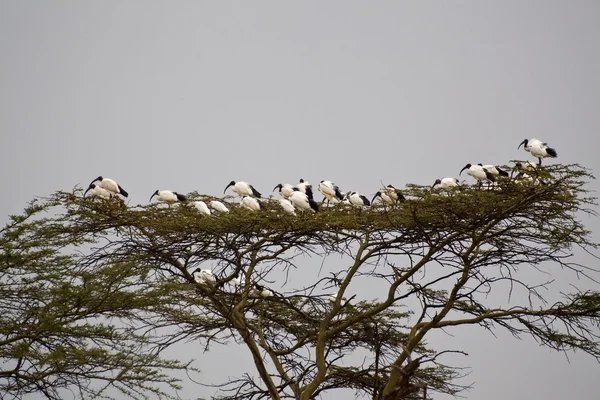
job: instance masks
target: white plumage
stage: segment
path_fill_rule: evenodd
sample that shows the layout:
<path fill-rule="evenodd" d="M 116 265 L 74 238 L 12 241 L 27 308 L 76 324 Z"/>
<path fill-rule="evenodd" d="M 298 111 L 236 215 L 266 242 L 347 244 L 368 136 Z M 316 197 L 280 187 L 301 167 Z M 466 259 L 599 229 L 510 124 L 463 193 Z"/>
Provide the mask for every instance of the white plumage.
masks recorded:
<path fill-rule="evenodd" d="M 458 187 L 459 183 L 458 179 L 457 178 L 449 177 L 443 177 L 445 178 L 438 179 L 433 183 L 432 189 L 437 190 L 449 190 L 449 189 Z"/>
<path fill-rule="evenodd" d="M 228 208 L 221 202 L 216 200 L 214 200 L 209 202 L 209 205 L 213 210 L 224 213 L 229 212 Z"/>
<path fill-rule="evenodd" d="M 283 210 L 290 214 L 294 215 L 295 216 L 296 214 L 294 206 L 291 201 L 285 198 L 281 199 L 278 199 L 278 201 Z"/>
<path fill-rule="evenodd" d="M 336 203 L 344 199 L 344 195 L 341 192 L 339 188 L 334 182 L 330 181 L 323 180 L 319 183 L 318 188 L 319 192 L 321 192 L 327 201 L 330 202 Z"/>
<path fill-rule="evenodd" d="M 187 200 L 185 196 L 176 192 L 169 190 L 156 190 L 150 198 L 149 203 L 155 195 L 159 201 L 166 203 L 170 206 L 177 202 L 183 202 Z"/>
<path fill-rule="evenodd" d="M 96 185 L 106 190 L 111 193 L 114 197 L 119 194 L 123 195 L 124 197 L 128 197 L 128 193 L 115 181 L 111 179 L 107 178 L 103 178 L 101 175 L 91 182 L 92 183 L 98 182 Z"/>
<path fill-rule="evenodd" d="M 84 193 L 84 198 L 88 191 L 94 196 L 99 197 L 105 199 L 109 199 L 114 196 L 113 195 L 112 193 L 105 189 L 94 183 L 91 183 Z"/>
<path fill-rule="evenodd" d="M 467 174 L 471 176 L 477 180 L 479 184 L 485 181 L 490 182 L 494 182 L 495 178 L 493 174 L 488 171 L 481 165 L 476 165 L 468 164 L 460 171 L 459 176 L 466 168 Z"/>
<path fill-rule="evenodd" d="M 201 201 L 194 201 L 193 206 L 202 214 L 207 215 L 211 215 L 211 212 L 209 208 L 205 202 Z"/>
<path fill-rule="evenodd" d="M 518 147 L 519 148 L 524 144 L 524 149 L 535 157 L 539 159 L 539 165 L 543 164 L 542 163 L 542 159 L 548 157 L 555 158 L 557 157 L 557 153 L 555 149 L 549 147 L 546 143 L 534 138 L 523 140 Z"/>
<path fill-rule="evenodd" d="M 318 212 L 318 207 L 317 203 L 313 200 L 309 198 L 307 194 L 300 192 L 296 187 L 294 191 L 289 198 L 290 202 L 292 203 L 294 207 L 304 212 L 305 211 L 310 210 L 313 212 Z"/>
<path fill-rule="evenodd" d="M 300 192 L 304 193 L 310 198 L 308 199 L 313 199 L 313 196 L 312 185 L 301 178 L 298 185 L 296 185 Z"/>
<path fill-rule="evenodd" d="M 256 198 L 248 196 L 245 196 L 241 198 L 240 206 L 252 211 L 257 211 L 261 210 L 262 207 L 260 203 Z"/>
<path fill-rule="evenodd" d="M 385 204 L 390 205 L 394 205 L 401 201 L 405 200 L 404 196 L 398 188 L 397 190 L 394 186 L 390 184 L 385 187 L 381 190 L 377 192 L 371 201 L 372 204 L 379 197 Z"/>
<path fill-rule="evenodd" d="M 230 187 L 232 187 L 232 189 L 237 195 L 242 196 L 248 196 L 260 198 L 261 194 L 251 185 L 245 182 L 240 181 L 236 182 L 232 180 L 225 189 L 224 192 Z"/>
<path fill-rule="evenodd" d="M 278 192 L 284 199 L 288 199 L 291 195 L 293 192 L 294 187 L 291 184 L 287 183 L 282 184 L 280 183 L 272 190 L 274 191 L 279 188 Z"/>
<path fill-rule="evenodd" d="M 270 297 L 273 295 L 272 291 L 265 287 L 255 283 L 254 285 L 255 287 L 255 295 L 257 295 L 264 298 L 269 297 Z"/>
<path fill-rule="evenodd" d="M 508 177 L 509 173 L 505 171 L 498 166 L 492 165 L 485 165 L 479 164 L 477 165 L 481 166 L 495 177 L 503 176 L 504 177 Z"/>
<path fill-rule="evenodd" d="M 370 201 L 362 194 L 358 192 L 353 191 L 346 193 L 346 197 L 350 203 L 351 204 L 358 207 L 363 207 L 370 206 Z"/>
<path fill-rule="evenodd" d="M 527 173 L 528 172 L 532 172 L 536 170 L 537 169 L 537 165 L 529 161 L 524 161 L 526 162 L 518 162 L 514 165 L 519 171 Z"/>
<path fill-rule="evenodd" d="M 193 275 L 194 279 L 197 283 L 213 285 L 216 283 L 216 277 L 215 277 L 210 269 L 202 269 L 198 268 L 194 271 Z"/>

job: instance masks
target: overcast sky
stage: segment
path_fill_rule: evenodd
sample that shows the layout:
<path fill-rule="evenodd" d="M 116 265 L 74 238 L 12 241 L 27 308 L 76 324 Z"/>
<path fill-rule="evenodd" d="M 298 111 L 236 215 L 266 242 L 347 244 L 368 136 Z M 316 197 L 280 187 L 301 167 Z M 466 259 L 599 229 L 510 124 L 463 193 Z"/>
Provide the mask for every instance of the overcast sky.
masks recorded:
<path fill-rule="evenodd" d="M 145 203 L 156 188 L 219 195 L 231 179 L 249 181 L 266 194 L 279 182 L 334 180 L 343 190 L 352 189 L 372 196 L 383 181 L 401 187 L 407 183 L 432 184 L 437 177 L 456 176 L 465 163 L 502 163 L 529 156 L 516 146 L 525 138 L 535 137 L 549 143 L 560 155 L 554 162 L 582 164 L 597 173 L 600 123 L 600 2 L 596 1 L 376 1 L 231 2 L 227 1 L 101 1 L 0 1 L 0 163 L 6 195 L 0 197 L 1 222 L 8 214 L 17 213 L 35 196 L 86 185 L 97 175 L 114 178 L 130 193 L 130 204 Z M 461 328 L 429 340 L 430 346 L 461 348 L 471 354 L 459 362 L 474 368 L 468 380 L 476 384 L 468 399 L 598 399 L 600 366 L 590 357 L 579 353 L 565 356 L 540 347 L 531 339 L 518 341 L 503 333 L 496 338 L 472 328 Z M 209 354 L 198 357 L 210 366 L 227 350 L 214 347 Z M 183 396 L 211 393 L 190 383 Z M 584 218 L 600 242 L 598 219 Z M 599 190 L 594 181 L 589 189 Z"/>

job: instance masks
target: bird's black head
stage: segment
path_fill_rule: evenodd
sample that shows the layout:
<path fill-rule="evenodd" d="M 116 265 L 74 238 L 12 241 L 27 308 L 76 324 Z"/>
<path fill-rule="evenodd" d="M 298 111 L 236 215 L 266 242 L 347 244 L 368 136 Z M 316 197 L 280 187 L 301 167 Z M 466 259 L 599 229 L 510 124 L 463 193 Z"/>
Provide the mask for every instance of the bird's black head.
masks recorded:
<path fill-rule="evenodd" d="M 304 179 L 303 181 L 302 177 L 299 181 L 299 183 L 304 183 Z"/>
<path fill-rule="evenodd" d="M 93 189 L 97 186 L 92 182 L 86 190 L 83 195 L 84 198 L 85 196 L 89 190 Z"/>
<path fill-rule="evenodd" d="M 441 179 L 436 179 L 436 180 L 432 186 L 432 188 L 439 184 L 441 184 Z"/>
<path fill-rule="evenodd" d="M 282 185 L 281 183 L 279 184 L 278 185 L 274 187 L 273 191 L 275 191 L 277 189 L 281 190 L 282 189 Z"/>
<path fill-rule="evenodd" d="M 459 174 L 459 175 L 466 169 L 472 168 L 470 167 L 472 166 L 470 163 L 468 164 L 464 167 L 461 170 Z"/>
<path fill-rule="evenodd" d="M 528 144 L 528 139 L 524 139 L 520 144 L 518 147 L 519 149 L 523 144 L 526 147 Z"/>
<path fill-rule="evenodd" d="M 396 188 L 392 185 L 390 184 L 385 187 L 392 189 L 394 189 Z"/>
<path fill-rule="evenodd" d="M 483 164 L 481 163 L 476 164 L 479 166 L 482 166 L 483 168 Z"/>
<path fill-rule="evenodd" d="M 377 197 L 381 197 L 381 191 L 378 191 L 374 196 L 371 201 L 371 203 L 373 203 Z"/>
<path fill-rule="evenodd" d="M 193 272 L 193 273 L 197 273 L 201 272 L 201 268 L 197 267 L 199 268 L 196 268 Z"/>
<path fill-rule="evenodd" d="M 227 186 L 224 191 L 224 194 L 225 192 L 230 186 L 234 186 L 236 182 L 232 180 Z"/>
<path fill-rule="evenodd" d="M 159 191 L 160 190 L 156 190 L 152 195 L 149 200 L 149 203 L 155 195 L 158 195 Z"/>

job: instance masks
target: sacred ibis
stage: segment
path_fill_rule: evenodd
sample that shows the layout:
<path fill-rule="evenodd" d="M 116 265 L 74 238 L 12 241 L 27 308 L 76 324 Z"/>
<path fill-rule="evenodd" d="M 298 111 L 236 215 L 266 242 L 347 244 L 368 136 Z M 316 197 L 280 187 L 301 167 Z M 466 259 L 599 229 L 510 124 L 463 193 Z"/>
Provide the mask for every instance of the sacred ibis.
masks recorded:
<path fill-rule="evenodd" d="M 201 201 L 194 201 L 193 204 L 196 209 L 202 214 L 207 215 L 211 215 L 211 212 L 209 208 L 205 202 Z"/>
<path fill-rule="evenodd" d="M 298 188 L 294 188 L 293 192 L 289 199 L 294 206 L 296 208 L 302 211 L 311 210 L 314 212 L 318 212 L 318 206 L 316 202 L 308 197 L 308 195 L 298 190 Z"/>
<path fill-rule="evenodd" d="M 177 202 L 184 202 L 187 200 L 186 196 L 170 190 L 156 190 L 150 198 L 149 201 L 150 203 L 154 196 L 157 196 L 157 200 L 166 203 L 170 206 Z"/>
<path fill-rule="evenodd" d="M 252 211 L 258 211 L 262 209 L 262 205 L 260 204 L 259 200 L 253 197 L 247 196 L 245 196 L 241 198 L 240 206 Z"/>
<path fill-rule="evenodd" d="M 128 197 L 128 193 L 115 181 L 111 179 L 107 178 L 103 178 L 102 176 L 99 176 L 90 183 L 98 182 L 98 186 L 106 190 L 111 193 L 113 197 L 119 194 L 123 195 L 124 197 Z"/>
<path fill-rule="evenodd" d="M 493 174 L 486 170 L 483 166 L 479 165 L 473 165 L 469 163 L 464 167 L 460 170 L 459 176 L 466 168 L 467 174 L 471 176 L 477 180 L 480 186 L 483 181 L 494 182 L 495 178 Z"/>
<path fill-rule="evenodd" d="M 524 139 L 517 148 L 519 148 L 524 144 L 524 149 L 535 157 L 539 159 L 539 165 L 542 165 L 542 159 L 548 157 L 555 158 L 557 157 L 557 153 L 555 149 L 549 147 L 546 143 L 534 138 L 530 139 Z"/>
<path fill-rule="evenodd" d="M 254 283 L 254 286 L 256 290 L 256 295 L 257 295 L 264 298 L 269 297 L 270 297 L 273 295 L 272 291 L 267 288 L 256 283 Z"/>
<path fill-rule="evenodd" d="M 242 281 L 239 274 L 237 274 L 230 280 L 231 285 L 236 286 L 242 286 Z"/>
<path fill-rule="evenodd" d="M 216 200 L 214 200 L 209 202 L 209 205 L 213 210 L 224 213 L 229 212 L 228 208 L 221 202 Z"/>
<path fill-rule="evenodd" d="M 85 197 L 89 190 L 90 191 L 92 195 L 105 199 L 109 199 L 114 196 L 113 195 L 112 193 L 105 189 L 94 183 L 90 183 L 89 187 L 86 190 L 83 195 Z"/>
<path fill-rule="evenodd" d="M 503 170 L 498 166 L 492 165 L 482 165 L 480 162 L 478 165 L 483 167 L 486 171 L 490 172 L 494 177 L 500 177 L 498 176 L 508 177 L 509 173 Z"/>
<path fill-rule="evenodd" d="M 435 190 L 441 189 L 442 190 L 447 190 L 458 187 L 459 183 L 459 182 L 457 178 L 449 177 L 444 177 L 446 178 L 437 179 L 432 186 L 432 189 Z"/>
<path fill-rule="evenodd" d="M 395 188 L 394 186 L 390 184 L 383 188 L 383 190 L 377 192 L 371 201 L 372 204 L 379 197 L 385 204 L 392 205 L 398 204 L 400 201 L 404 201 L 406 200 L 404 196 L 400 190 Z"/>
<path fill-rule="evenodd" d="M 210 269 L 203 269 L 197 268 L 193 273 L 193 275 L 195 282 L 203 284 L 214 285 L 216 282 L 216 277 L 215 277 Z"/>
<path fill-rule="evenodd" d="M 370 202 L 369 201 L 363 194 L 353 191 L 346 193 L 346 199 L 353 205 L 359 207 L 363 207 L 370 206 Z"/>
<path fill-rule="evenodd" d="M 321 180 L 318 186 L 319 193 L 320 191 L 328 202 L 332 202 L 336 203 L 343 200 L 345 196 L 341 192 L 339 188 L 334 182 L 331 181 Z"/>
<path fill-rule="evenodd" d="M 537 169 L 537 165 L 533 163 L 530 161 L 526 161 L 524 162 L 516 162 L 515 167 L 521 172 L 525 172 L 525 173 L 534 171 Z"/>
<path fill-rule="evenodd" d="M 310 198 L 308 199 L 313 199 L 313 196 L 312 185 L 301 178 L 298 185 L 296 186 L 299 190 L 299 191 L 304 193 Z"/>
<path fill-rule="evenodd" d="M 281 196 L 285 199 L 288 199 L 291 195 L 293 191 L 293 187 L 291 184 L 287 183 L 281 184 L 281 183 L 276 186 L 273 190 L 274 192 L 276 189 L 280 189 L 278 191 Z"/>
<path fill-rule="evenodd" d="M 260 193 L 251 185 L 245 182 L 240 181 L 236 182 L 232 180 L 225 189 L 224 192 L 230 187 L 232 187 L 232 189 L 237 195 L 242 196 L 249 196 L 259 198 L 261 197 L 261 193 Z"/>
<path fill-rule="evenodd" d="M 285 198 L 281 199 L 278 199 L 278 201 L 283 210 L 290 214 L 291 214 L 295 216 L 296 214 L 295 209 L 293 204 L 289 199 Z"/>

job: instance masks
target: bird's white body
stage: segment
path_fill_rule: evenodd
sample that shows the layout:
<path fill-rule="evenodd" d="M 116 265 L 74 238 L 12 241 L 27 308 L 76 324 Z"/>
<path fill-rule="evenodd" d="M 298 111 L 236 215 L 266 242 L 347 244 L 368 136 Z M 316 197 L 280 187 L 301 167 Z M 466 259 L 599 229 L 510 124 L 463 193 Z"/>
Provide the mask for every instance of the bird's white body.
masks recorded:
<path fill-rule="evenodd" d="M 312 185 L 302 179 L 301 178 L 299 182 L 296 186 L 300 192 L 307 194 L 307 196 L 311 199 L 313 199 Z"/>
<path fill-rule="evenodd" d="M 278 199 L 278 201 L 281 206 L 283 210 L 290 214 L 295 215 L 296 215 L 295 208 L 291 201 L 286 198 L 282 198 L 284 199 Z"/>
<path fill-rule="evenodd" d="M 115 181 L 111 179 L 107 178 L 103 178 L 102 176 L 99 176 L 90 183 L 94 183 L 101 188 L 107 190 L 111 195 L 111 197 L 116 197 L 120 194 L 124 196 L 124 197 L 128 197 L 128 193 Z"/>
<path fill-rule="evenodd" d="M 405 199 L 401 192 L 392 185 L 388 185 L 381 190 L 377 192 L 371 201 L 373 204 L 377 197 L 380 197 L 385 204 L 390 205 L 396 205 L 401 200 L 405 200 Z"/>
<path fill-rule="evenodd" d="M 209 269 L 201 269 L 197 268 L 193 274 L 194 279 L 197 283 L 213 285 L 216 283 L 216 279 L 211 270 Z"/>
<path fill-rule="evenodd" d="M 116 196 L 107 190 L 103 188 L 97 184 L 92 183 L 88 189 L 84 194 L 88 191 L 94 196 L 99 197 L 105 199 L 109 199 L 114 196 Z"/>
<path fill-rule="evenodd" d="M 235 277 L 231 279 L 230 283 L 234 286 L 242 286 L 242 281 L 238 274 Z"/>
<path fill-rule="evenodd" d="M 282 184 L 278 185 L 279 189 L 279 194 L 285 199 L 289 199 L 294 190 L 294 188 L 291 184 L 287 183 Z"/>
<path fill-rule="evenodd" d="M 241 198 L 240 206 L 252 211 L 258 211 L 262 208 L 259 202 L 256 198 L 248 196 L 245 196 Z"/>
<path fill-rule="evenodd" d="M 518 170 L 522 172 L 532 172 L 536 170 L 537 169 L 537 165 L 529 161 L 524 161 L 526 162 L 517 162 L 515 165 Z"/>
<path fill-rule="evenodd" d="M 476 179 L 479 183 L 484 182 L 490 182 L 495 180 L 495 179 L 491 172 L 487 171 L 483 166 L 479 165 L 474 165 L 468 164 L 460 171 L 467 170 L 467 174 L 471 176 Z"/>
<path fill-rule="evenodd" d="M 526 139 L 518 146 L 524 145 L 524 149 L 539 160 L 539 165 L 541 165 L 542 159 L 548 157 L 554 158 L 557 157 L 557 153 L 554 149 L 549 147 L 546 143 L 534 138 L 530 139 Z"/>
<path fill-rule="evenodd" d="M 324 196 L 326 200 L 331 202 L 336 203 L 342 200 L 344 196 L 341 195 L 339 188 L 334 182 L 330 181 L 323 180 L 319 183 L 318 188 L 319 192 Z"/>
<path fill-rule="evenodd" d="M 157 200 L 168 204 L 171 205 L 177 202 L 182 201 L 186 198 L 182 195 L 181 195 L 176 192 L 169 190 L 157 190 L 152 196 L 150 199 L 151 201 L 152 197 L 156 196 Z"/>
<path fill-rule="evenodd" d="M 296 189 L 289 198 L 289 200 L 294 207 L 302 211 L 309 211 L 316 212 L 317 208 L 316 204 L 313 200 L 309 199 L 308 195 Z"/>
<path fill-rule="evenodd" d="M 446 178 L 437 179 L 432 188 L 435 190 L 449 190 L 449 189 L 458 187 L 458 180 L 457 178 L 449 177 L 444 177 Z"/>
<path fill-rule="evenodd" d="M 370 203 L 368 199 L 362 194 L 358 192 L 352 191 L 348 192 L 346 196 L 350 203 L 355 206 L 359 207 L 363 207 L 370 206 Z"/>
<path fill-rule="evenodd" d="M 195 201 L 193 204 L 194 206 L 201 214 L 206 215 L 211 215 L 211 212 L 209 208 L 205 202 L 201 201 Z"/>
<path fill-rule="evenodd" d="M 214 200 L 209 202 L 209 204 L 212 209 L 219 212 L 222 212 L 225 213 L 230 211 L 228 209 L 222 202 Z"/>
<path fill-rule="evenodd" d="M 269 297 L 270 297 L 273 295 L 272 291 L 265 287 L 255 284 L 255 295 L 257 295 L 264 298 Z"/>
<path fill-rule="evenodd" d="M 260 193 L 255 190 L 254 187 L 246 182 L 240 181 L 236 182 L 232 181 L 225 190 L 230 186 L 235 193 L 240 196 L 261 197 Z"/>
<path fill-rule="evenodd" d="M 500 168 L 500 167 L 493 165 L 482 165 L 483 168 L 496 177 L 503 176 L 508 176 L 509 174 L 505 171 Z"/>

